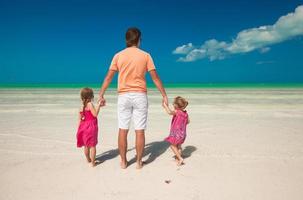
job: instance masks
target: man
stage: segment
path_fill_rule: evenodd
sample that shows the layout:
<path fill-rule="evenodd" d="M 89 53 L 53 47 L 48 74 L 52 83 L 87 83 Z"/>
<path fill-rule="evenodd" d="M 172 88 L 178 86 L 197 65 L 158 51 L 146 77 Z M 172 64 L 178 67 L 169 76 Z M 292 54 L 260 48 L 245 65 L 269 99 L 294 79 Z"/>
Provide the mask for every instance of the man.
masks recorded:
<path fill-rule="evenodd" d="M 121 161 L 121 168 L 124 169 L 127 167 L 127 159 L 126 155 L 127 149 L 127 136 L 131 119 L 133 118 L 135 133 L 136 131 L 136 152 L 137 170 L 143 167 L 142 159 L 145 143 L 145 132 L 147 120 L 148 108 L 148 104 L 146 82 L 145 76 L 146 72 L 149 72 L 154 83 L 162 95 L 164 103 L 168 105 L 168 101 L 166 93 L 161 81 L 157 73 L 151 55 L 139 49 L 141 38 L 141 31 L 137 28 L 129 28 L 126 33 L 126 48 L 116 54 L 113 58 L 110 66 L 99 93 L 99 98 L 101 104 L 105 104 L 104 94 L 116 72 L 118 72 L 118 119 L 119 129 L 118 144 Z"/>

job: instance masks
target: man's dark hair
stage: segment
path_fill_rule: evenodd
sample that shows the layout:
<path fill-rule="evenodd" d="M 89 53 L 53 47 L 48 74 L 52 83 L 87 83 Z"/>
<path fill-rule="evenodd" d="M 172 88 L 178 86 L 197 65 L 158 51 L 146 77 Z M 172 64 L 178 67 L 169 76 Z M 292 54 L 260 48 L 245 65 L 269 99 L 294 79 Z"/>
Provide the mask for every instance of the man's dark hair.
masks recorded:
<path fill-rule="evenodd" d="M 126 45 L 127 47 L 136 46 L 138 44 L 141 37 L 141 32 L 138 28 L 134 27 L 130 27 L 132 28 L 128 28 L 128 31 L 127 29 L 125 37 L 126 39 Z"/>

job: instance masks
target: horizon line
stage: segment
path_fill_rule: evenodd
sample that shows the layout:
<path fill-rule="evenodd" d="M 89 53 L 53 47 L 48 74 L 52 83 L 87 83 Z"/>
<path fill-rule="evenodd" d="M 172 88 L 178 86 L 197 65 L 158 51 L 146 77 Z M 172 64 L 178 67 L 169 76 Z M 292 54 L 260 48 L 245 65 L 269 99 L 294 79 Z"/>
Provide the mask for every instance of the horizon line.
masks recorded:
<path fill-rule="evenodd" d="M 296 87 L 303 88 L 303 82 L 247 82 L 215 82 L 213 83 L 164 83 L 164 86 L 168 88 L 218 88 L 233 87 L 238 88 L 240 87 L 244 88 L 259 87 L 275 87 L 273 88 L 282 87 L 286 87 L 291 88 Z M 101 87 L 101 83 L 0 83 L 0 88 L 77 88 L 88 87 L 97 88 Z M 117 83 L 113 83 L 108 87 L 111 89 L 117 88 Z M 156 87 L 153 83 L 147 83 L 147 87 L 153 88 L 157 88 Z"/>

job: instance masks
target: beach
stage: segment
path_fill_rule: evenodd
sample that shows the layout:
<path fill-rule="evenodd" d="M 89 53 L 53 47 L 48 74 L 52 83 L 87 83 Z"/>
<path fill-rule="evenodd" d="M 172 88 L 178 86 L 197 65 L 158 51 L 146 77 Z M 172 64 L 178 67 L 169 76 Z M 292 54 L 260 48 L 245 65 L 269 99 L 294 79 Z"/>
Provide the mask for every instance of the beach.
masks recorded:
<path fill-rule="evenodd" d="M 126 170 L 120 169 L 117 145 L 117 115 L 116 107 L 117 95 L 115 89 L 108 90 L 105 96 L 107 105 L 101 109 L 99 117 L 99 142 L 97 146 L 97 159 L 102 163 L 93 168 L 88 165 L 81 149 L 76 147 L 77 113 L 81 105 L 78 88 L 0 88 L 0 197 L 4 200 L 48 199 L 57 200 L 93 198 L 95 199 L 126 200 L 142 199 L 147 200 L 180 200 L 187 199 L 198 200 L 202 199 L 215 200 L 286 200 L 302 200 L 303 194 L 303 88 L 167 88 L 170 103 L 178 95 L 185 97 L 189 102 L 188 111 L 191 123 L 187 127 L 187 138 L 183 146 L 185 165 L 178 167 L 174 161 L 173 154 L 163 139 L 168 135 L 171 117 L 166 114 L 161 105 L 161 94 L 154 89 L 149 89 L 149 111 L 148 128 L 146 132 L 145 165 L 142 170 L 137 170 L 134 161 L 135 151 L 134 147 L 135 137 L 132 127 L 128 136 L 129 147 L 128 157 L 130 164 Z M 95 87 L 95 98 L 99 92 Z"/>

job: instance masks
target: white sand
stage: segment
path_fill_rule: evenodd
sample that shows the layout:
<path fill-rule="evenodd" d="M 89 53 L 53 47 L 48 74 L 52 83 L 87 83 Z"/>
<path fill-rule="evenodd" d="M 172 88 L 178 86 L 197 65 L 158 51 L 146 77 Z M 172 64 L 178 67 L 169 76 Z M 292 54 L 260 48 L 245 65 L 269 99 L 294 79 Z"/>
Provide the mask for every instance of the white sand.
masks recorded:
<path fill-rule="evenodd" d="M 101 112 L 99 119 L 100 130 L 97 153 L 104 162 L 93 169 L 86 162 L 81 149 L 77 149 L 75 137 L 78 108 L 80 104 L 77 89 L 10 90 L 0 89 L 0 200 L 7 200 L 39 200 L 51 200 L 87 199 L 134 200 L 138 199 L 181 200 L 189 199 L 198 200 L 202 199 L 215 200 L 286 200 L 303 200 L 303 90 L 298 89 L 268 90 L 248 90 L 173 89 L 167 90 L 171 98 L 177 95 L 187 97 L 190 103 L 188 109 L 191 120 L 188 130 L 188 137 L 185 143 L 186 165 L 178 168 L 173 161 L 171 151 L 162 140 L 168 133 L 170 117 L 165 114 L 160 105 L 161 100 L 158 92 L 151 90 L 149 96 L 150 103 L 149 126 L 146 136 L 147 149 L 145 159 L 151 161 L 141 170 L 136 170 L 134 163 L 125 170 L 119 169 L 119 158 L 117 154 L 116 93 L 110 90 L 106 95 L 108 104 Z M 127 157 L 131 160 L 134 156 L 134 135 L 132 131 L 129 135 L 129 152 Z M 166 184 L 164 180 L 171 180 L 171 184 Z"/>

